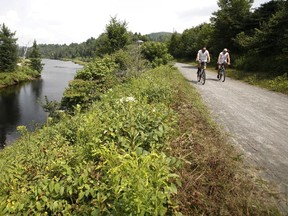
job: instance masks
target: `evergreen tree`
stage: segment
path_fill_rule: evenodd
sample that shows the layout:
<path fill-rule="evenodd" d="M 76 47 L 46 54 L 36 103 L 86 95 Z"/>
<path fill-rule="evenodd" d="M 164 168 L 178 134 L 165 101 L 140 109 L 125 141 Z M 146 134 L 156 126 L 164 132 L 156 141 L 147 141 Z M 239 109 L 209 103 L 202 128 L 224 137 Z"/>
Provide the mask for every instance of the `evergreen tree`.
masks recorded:
<path fill-rule="evenodd" d="M 0 25 L 0 72 L 11 72 L 15 70 L 17 65 L 18 53 L 17 45 L 16 43 L 17 39 L 15 37 L 14 39 L 15 33 L 16 32 L 11 32 L 5 24 L 1 25 L 3 26 Z"/>
<path fill-rule="evenodd" d="M 38 46 L 37 45 L 36 40 L 34 40 L 31 53 L 30 52 L 29 58 L 31 62 L 30 65 L 30 67 L 34 70 L 38 71 L 39 73 L 41 72 L 43 68 L 43 64 L 41 62 L 41 57 Z"/>
<path fill-rule="evenodd" d="M 127 25 L 126 21 L 120 22 L 122 21 L 118 21 L 116 17 L 112 17 L 114 18 L 111 18 L 110 23 L 106 26 L 106 30 L 108 39 L 109 47 L 109 54 L 110 54 L 116 51 L 124 48 L 128 43 L 129 39 L 129 35 L 127 29 Z"/>

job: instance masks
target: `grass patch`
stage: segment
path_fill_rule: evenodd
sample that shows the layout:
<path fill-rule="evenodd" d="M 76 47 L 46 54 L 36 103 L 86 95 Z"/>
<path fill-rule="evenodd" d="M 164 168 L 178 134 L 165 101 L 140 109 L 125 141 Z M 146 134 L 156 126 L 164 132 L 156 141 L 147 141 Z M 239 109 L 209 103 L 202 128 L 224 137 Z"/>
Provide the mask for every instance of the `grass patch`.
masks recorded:
<path fill-rule="evenodd" d="M 16 71 L 12 72 L 0 72 L 0 88 L 3 88 L 8 86 L 15 85 L 21 82 L 32 80 L 40 76 L 40 74 L 36 71 L 35 71 L 28 67 L 24 66 L 22 67 L 17 67 Z"/>

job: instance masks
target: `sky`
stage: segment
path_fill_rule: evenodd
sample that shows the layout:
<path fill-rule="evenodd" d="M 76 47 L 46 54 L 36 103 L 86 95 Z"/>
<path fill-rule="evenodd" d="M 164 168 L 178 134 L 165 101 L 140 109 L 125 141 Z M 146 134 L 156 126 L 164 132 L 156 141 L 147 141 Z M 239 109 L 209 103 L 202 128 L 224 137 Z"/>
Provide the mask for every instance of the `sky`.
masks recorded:
<path fill-rule="evenodd" d="M 204 22 L 208 22 L 213 12 L 218 11 L 217 0 L 152 0 L 104 0 L 100 1 L 94 0 L 0 0 L 0 24 L 5 24 L 12 32 L 16 32 L 17 43 L 22 46 L 31 46 L 34 40 L 39 44 L 60 44 L 81 43 L 92 37 L 96 38 L 105 31 L 106 26 L 112 18 L 116 16 L 118 20 L 128 22 L 128 31 L 141 33 L 142 35 L 157 32 L 175 32 L 181 33 L 186 29 L 192 28 Z M 270 0 L 254 0 L 253 9 Z"/>

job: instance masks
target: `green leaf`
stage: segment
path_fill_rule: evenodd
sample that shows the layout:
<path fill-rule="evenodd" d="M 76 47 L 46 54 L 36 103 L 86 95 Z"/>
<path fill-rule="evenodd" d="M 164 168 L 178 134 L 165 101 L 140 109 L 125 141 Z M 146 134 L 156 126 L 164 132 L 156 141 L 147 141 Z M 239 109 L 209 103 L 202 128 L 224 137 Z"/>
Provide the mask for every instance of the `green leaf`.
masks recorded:
<path fill-rule="evenodd" d="M 42 206 L 40 202 L 37 201 L 36 203 L 36 207 L 38 211 L 41 211 L 42 210 Z"/>

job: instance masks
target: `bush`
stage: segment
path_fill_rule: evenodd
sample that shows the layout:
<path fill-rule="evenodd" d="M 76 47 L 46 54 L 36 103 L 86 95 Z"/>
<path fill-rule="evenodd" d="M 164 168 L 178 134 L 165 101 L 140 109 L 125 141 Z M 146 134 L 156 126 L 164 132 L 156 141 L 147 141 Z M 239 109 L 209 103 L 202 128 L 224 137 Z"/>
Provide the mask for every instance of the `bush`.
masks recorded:
<path fill-rule="evenodd" d="M 115 72 L 117 67 L 117 65 L 113 60 L 111 57 L 105 57 L 103 58 L 96 58 L 93 62 L 86 65 L 85 66 L 82 70 L 78 71 L 75 77 L 75 79 L 80 79 L 90 81 L 97 80 L 99 83 L 104 82 L 106 78 L 112 75 L 114 75 L 113 72 Z"/>
<path fill-rule="evenodd" d="M 169 54 L 167 46 L 163 43 L 157 42 L 147 42 L 143 44 L 141 48 L 141 52 L 145 58 L 149 60 L 154 68 L 159 66 L 161 65 L 165 65 L 172 61 L 173 59 L 173 57 Z"/>
<path fill-rule="evenodd" d="M 68 87 L 65 91 L 63 95 L 63 97 L 61 101 L 61 106 L 65 108 L 66 109 L 71 109 L 77 105 L 77 104 L 81 104 L 83 108 L 87 108 L 93 101 L 98 100 L 100 99 L 100 95 L 107 89 L 104 90 L 101 88 L 102 84 L 99 84 L 95 81 L 91 81 L 77 80 L 77 79 L 69 82 L 69 86 Z"/>
<path fill-rule="evenodd" d="M 107 91 L 109 89 L 116 85 L 120 82 L 116 76 L 117 65 L 111 57 L 107 56 L 105 58 L 99 59 L 95 59 L 92 63 L 88 63 L 82 70 L 78 71 L 76 75 L 74 80 L 70 82 L 68 87 L 65 91 L 61 103 L 62 106 L 67 109 L 72 110 L 77 104 L 81 104 L 82 108 L 86 108 L 94 101 L 100 99 L 100 95 Z"/>

